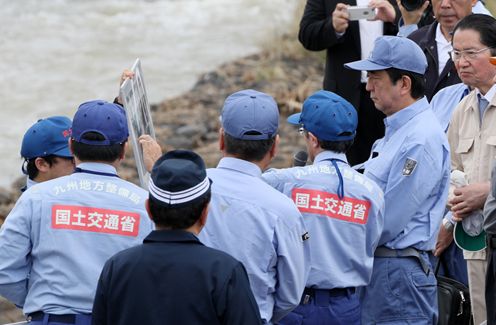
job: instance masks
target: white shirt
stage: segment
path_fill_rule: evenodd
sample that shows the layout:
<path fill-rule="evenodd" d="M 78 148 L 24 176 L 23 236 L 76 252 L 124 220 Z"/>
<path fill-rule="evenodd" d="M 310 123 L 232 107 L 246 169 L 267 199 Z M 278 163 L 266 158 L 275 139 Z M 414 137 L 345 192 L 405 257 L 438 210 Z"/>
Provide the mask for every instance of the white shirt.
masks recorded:
<path fill-rule="evenodd" d="M 368 58 L 374 46 L 374 43 L 377 38 L 383 35 L 383 27 L 384 23 L 380 20 L 376 21 L 371 21 L 363 19 L 359 19 L 359 27 L 361 50 L 361 59 L 363 60 Z M 367 71 L 361 71 L 361 83 L 367 83 Z M 369 0 L 357 0 L 357 6 L 368 6 Z"/>
<path fill-rule="evenodd" d="M 446 39 L 441 30 L 440 25 L 441 24 L 438 24 L 436 30 L 436 36 L 435 40 L 437 45 L 438 59 L 438 75 L 440 75 L 444 69 L 445 66 L 450 56 L 449 57 L 449 52 L 453 50 L 451 43 L 451 42 Z"/>

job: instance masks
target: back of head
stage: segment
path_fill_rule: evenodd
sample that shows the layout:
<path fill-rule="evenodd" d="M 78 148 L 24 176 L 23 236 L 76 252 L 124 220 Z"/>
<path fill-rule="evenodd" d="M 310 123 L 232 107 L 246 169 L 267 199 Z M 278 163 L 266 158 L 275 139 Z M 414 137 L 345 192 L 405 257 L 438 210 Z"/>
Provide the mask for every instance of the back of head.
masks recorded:
<path fill-rule="evenodd" d="M 121 106 L 101 100 L 95 100 L 81 104 L 78 109 L 73 119 L 72 138 L 72 148 L 75 156 L 82 161 L 97 161 L 112 162 L 122 157 L 124 150 L 124 145 L 129 135 L 127 121 L 125 111 Z"/>
<path fill-rule="evenodd" d="M 253 161 L 260 161 L 269 151 L 274 143 L 279 123 L 279 113 L 277 104 L 272 97 L 264 93 L 249 89 L 237 92 L 229 96 L 225 101 L 221 115 L 221 123 L 224 131 L 225 145 L 226 152 L 244 160 Z"/>
<path fill-rule="evenodd" d="M 291 115 L 288 119 L 288 123 L 299 125 L 306 130 L 313 133 L 319 140 L 332 141 L 346 141 L 354 139 L 358 121 L 356 109 L 350 103 L 340 96 L 329 91 L 324 90 L 320 90 L 308 97 L 303 104 L 302 112 Z"/>
<path fill-rule="evenodd" d="M 201 157 L 192 151 L 182 150 L 174 150 L 165 154 L 155 163 L 151 173 L 149 188 L 149 211 L 154 222 L 160 227 L 174 229 L 186 229 L 192 226 L 200 217 L 203 210 L 210 201 L 211 185 L 211 181 L 207 176 L 204 162 Z"/>
<path fill-rule="evenodd" d="M 483 14 L 471 14 L 459 21 L 454 30 L 453 34 L 460 30 L 473 30 L 479 33 L 480 37 L 480 43 L 490 48 L 492 56 L 496 55 L 496 19 L 491 16 Z"/>

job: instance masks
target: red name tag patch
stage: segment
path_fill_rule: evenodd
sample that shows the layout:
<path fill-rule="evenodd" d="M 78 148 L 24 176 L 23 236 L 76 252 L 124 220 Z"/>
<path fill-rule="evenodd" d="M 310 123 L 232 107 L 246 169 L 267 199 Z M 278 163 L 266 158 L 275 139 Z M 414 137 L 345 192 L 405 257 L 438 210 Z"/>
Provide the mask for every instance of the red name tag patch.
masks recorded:
<path fill-rule="evenodd" d="M 356 199 L 345 196 L 341 201 L 336 194 L 315 190 L 300 189 L 298 188 L 292 190 L 292 198 L 300 212 L 305 212 L 323 215 L 333 218 L 354 223 L 363 224 L 367 223 L 370 206 L 370 201 Z"/>
<path fill-rule="evenodd" d="M 57 229 L 67 229 L 100 233 L 115 234 L 136 237 L 139 231 L 140 218 L 140 214 L 125 211 L 113 210 L 90 207 L 62 205 L 54 205 L 52 208 L 52 228 Z"/>

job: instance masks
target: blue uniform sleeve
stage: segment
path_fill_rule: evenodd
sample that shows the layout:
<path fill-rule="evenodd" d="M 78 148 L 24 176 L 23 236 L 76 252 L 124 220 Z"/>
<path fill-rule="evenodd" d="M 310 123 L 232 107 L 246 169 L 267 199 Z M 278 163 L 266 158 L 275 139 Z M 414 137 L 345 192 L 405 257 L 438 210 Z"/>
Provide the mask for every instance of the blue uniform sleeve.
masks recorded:
<path fill-rule="evenodd" d="M 23 307 L 27 292 L 28 277 L 31 269 L 31 256 L 30 254 L 32 246 L 30 238 L 31 226 L 30 218 L 32 213 L 32 201 L 27 198 L 25 193 L 19 200 L 16 205 L 6 219 L 0 231 L 0 294 L 19 307 Z"/>
<path fill-rule="evenodd" d="M 306 232 L 301 215 L 295 207 L 295 214 L 287 217 L 297 221 L 290 224 L 283 218 L 279 219 L 275 229 L 275 234 L 274 243 L 277 248 L 277 284 L 275 296 L 275 304 L 273 314 L 272 322 L 276 322 L 281 319 L 297 306 L 299 303 L 305 287 L 310 267 L 310 256 L 308 244 L 302 237 Z"/>
<path fill-rule="evenodd" d="M 408 148 L 403 148 L 392 163 L 387 181 L 387 186 L 385 190 L 385 220 L 383 233 L 380 240 L 379 245 L 382 245 L 396 238 L 405 228 L 412 218 L 418 214 L 428 213 L 430 207 L 422 206 L 427 202 L 429 197 L 437 194 L 440 190 L 444 172 L 443 167 L 443 161 L 436 162 L 429 152 L 423 149 L 425 145 L 415 144 Z M 425 220 L 427 223 L 431 220 Z"/>
<path fill-rule="evenodd" d="M 251 325 L 262 324 L 259 308 L 251 290 L 250 285 L 246 271 L 242 264 L 238 263 L 233 269 L 231 276 L 225 286 L 223 299 L 219 299 L 217 309 L 224 309 L 223 317 L 221 319 L 222 324 L 242 324 Z"/>
<path fill-rule="evenodd" d="M 284 185 L 288 180 L 289 176 L 287 172 L 286 173 L 284 169 L 277 169 L 271 168 L 262 174 L 262 178 L 265 182 L 278 191 L 282 193 L 284 193 Z"/>

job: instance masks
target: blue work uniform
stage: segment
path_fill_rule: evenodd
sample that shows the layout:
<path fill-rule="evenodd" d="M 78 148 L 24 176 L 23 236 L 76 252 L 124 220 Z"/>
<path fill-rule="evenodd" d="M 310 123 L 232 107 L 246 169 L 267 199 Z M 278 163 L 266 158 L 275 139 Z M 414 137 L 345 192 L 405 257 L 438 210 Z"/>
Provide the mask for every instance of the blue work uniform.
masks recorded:
<path fill-rule="evenodd" d="M 247 271 L 254 296 L 260 309 L 262 321 L 269 324 L 278 321 L 298 305 L 305 286 L 309 268 L 309 255 L 306 231 L 301 214 L 291 200 L 268 185 L 261 178 L 261 170 L 256 164 L 236 158 L 223 157 L 216 168 L 207 170 L 207 175 L 212 181 L 212 196 L 206 225 L 198 237 L 206 245 L 226 252 L 242 262 Z"/>
<path fill-rule="evenodd" d="M 144 203 L 147 198 L 147 191 L 119 178 L 114 167 L 108 164 L 94 163 L 81 163 L 73 174 L 38 184 L 25 191 L 5 221 L 0 232 L 0 294 L 18 306 L 22 306 L 25 314 L 33 316 L 32 325 L 40 324 L 48 319 L 49 324 L 63 319 L 74 320 L 76 324 L 89 324 L 98 277 L 107 259 L 119 251 L 141 243 L 154 227 L 146 212 Z"/>
<path fill-rule="evenodd" d="M 374 182 L 354 170 L 348 165 L 345 154 L 328 151 L 323 151 L 316 156 L 313 165 L 283 169 L 271 169 L 262 175 L 264 180 L 279 191 L 292 198 L 303 216 L 305 224 L 311 236 L 309 243 L 311 256 L 311 268 L 301 303 L 292 313 L 282 320 L 279 324 L 292 324 L 295 319 L 302 319 L 298 324 L 360 324 L 360 308 L 355 289 L 368 284 L 372 273 L 374 255 L 384 223 L 384 200 L 382 191 Z M 343 197 L 339 198 L 340 174 L 342 178 Z M 335 167 L 339 168 L 339 175 Z"/>
<path fill-rule="evenodd" d="M 434 249 L 448 193 L 450 166 L 449 146 L 446 138 L 425 97 L 385 119 L 386 130 L 385 137 L 376 142 L 371 157 L 365 164 L 365 174 L 377 183 L 384 190 L 385 204 L 385 217 L 384 228 L 376 254 L 371 282 L 360 291 L 362 307 L 362 324 L 370 324 L 389 322 L 396 324 L 410 322 L 417 324 L 437 324 L 437 299 L 436 280 L 428 258 L 428 252 Z M 378 251 L 393 252 L 396 257 L 386 257 Z"/>
<path fill-rule="evenodd" d="M 451 119 L 452 114 L 459 103 L 470 91 L 469 87 L 463 83 L 459 83 L 444 88 L 435 94 L 430 103 L 432 109 L 439 122 L 442 128 L 446 133 Z"/>

